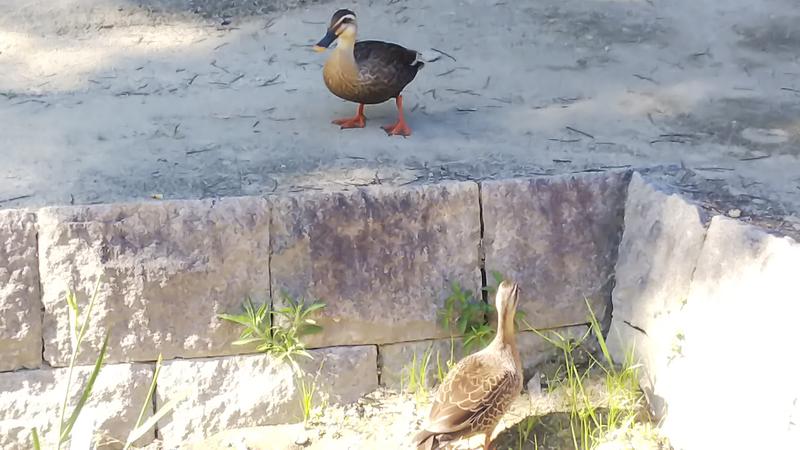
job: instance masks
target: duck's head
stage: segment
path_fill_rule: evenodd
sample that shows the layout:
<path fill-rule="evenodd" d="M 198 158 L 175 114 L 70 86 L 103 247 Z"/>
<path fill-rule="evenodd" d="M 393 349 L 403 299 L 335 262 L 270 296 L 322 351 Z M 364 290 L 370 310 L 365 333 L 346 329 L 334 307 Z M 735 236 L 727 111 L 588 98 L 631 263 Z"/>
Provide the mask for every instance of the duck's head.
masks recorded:
<path fill-rule="evenodd" d="M 334 13 L 331 19 L 326 35 L 314 46 L 314 50 L 318 52 L 323 52 L 335 41 L 339 39 L 341 43 L 347 43 L 354 44 L 357 30 L 356 20 L 356 16 L 353 11 L 346 9 L 340 9 Z"/>
<path fill-rule="evenodd" d="M 514 316 L 518 305 L 520 287 L 515 283 L 504 279 L 497 288 L 495 303 L 499 318 L 504 326 L 510 326 L 511 333 L 513 333 Z"/>

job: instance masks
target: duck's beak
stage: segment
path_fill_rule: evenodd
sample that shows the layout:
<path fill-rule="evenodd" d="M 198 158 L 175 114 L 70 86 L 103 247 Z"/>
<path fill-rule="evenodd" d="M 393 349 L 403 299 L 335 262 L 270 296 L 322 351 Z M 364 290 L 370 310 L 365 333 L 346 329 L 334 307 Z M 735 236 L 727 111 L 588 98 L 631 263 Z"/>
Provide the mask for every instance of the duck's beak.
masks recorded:
<path fill-rule="evenodd" d="M 315 51 L 320 52 L 324 52 L 338 37 L 334 30 L 329 29 L 324 37 L 313 47 Z"/>

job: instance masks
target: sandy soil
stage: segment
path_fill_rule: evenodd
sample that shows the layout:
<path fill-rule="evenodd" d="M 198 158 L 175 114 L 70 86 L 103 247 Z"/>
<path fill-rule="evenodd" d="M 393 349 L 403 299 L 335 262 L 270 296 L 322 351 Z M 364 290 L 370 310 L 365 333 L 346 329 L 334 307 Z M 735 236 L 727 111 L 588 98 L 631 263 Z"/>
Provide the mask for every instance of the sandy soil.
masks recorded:
<path fill-rule="evenodd" d="M 0 153 L 0 208 L 74 203 L 79 204 L 151 198 L 190 198 L 431 181 L 559 173 L 627 165 L 682 164 L 732 195 L 776 204 L 785 215 L 800 211 L 800 18 L 795 0 L 655 0 L 421 1 L 387 0 L 327 2 L 274 14 L 246 14 L 270 10 L 262 0 L 252 2 L 260 8 L 213 10 L 214 1 L 27 0 L 0 3 Z M 361 38 L 386 39 L 434 54 L 433 48 L 449 54 L 426 66 L 405 93 L 413 137 L 387 137 L 378 126 L 395 120 L 393 104 L 367 107 L 367 129 L 339 131 L 329 120 L 354 113 L 355 106 L 333 97 L 321 82 L 323 58 L 308 47 L 322 36 L 331 12 L 346 5 L 358 13 Z"/>

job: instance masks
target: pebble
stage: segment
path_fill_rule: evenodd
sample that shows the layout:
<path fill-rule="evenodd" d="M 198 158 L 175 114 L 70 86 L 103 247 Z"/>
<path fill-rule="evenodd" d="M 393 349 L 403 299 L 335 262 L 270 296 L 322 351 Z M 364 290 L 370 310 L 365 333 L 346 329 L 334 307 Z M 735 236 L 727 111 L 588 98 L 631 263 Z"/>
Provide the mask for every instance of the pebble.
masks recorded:
<path fill-rule="evenodd" d="M 537 371 L 531 378 L 528 382 L 526 387 L 529 395 L 533 396 L 537 396 L 542 393 L 541 380 L 541 374 Z"/>
<path fill-rule="evenodd" d="M 740 217 L 742 213 L 740 209 L 736 208 L 737 209 L 730 209 L 727 213 L 728 216 L 732 218 L 738 218 Z"/>
<path fill-rule="evenodd" d="M 310 438 L 308 434 L 309 433 L 302 433 L 295 439 L 294 444 L 300 446 L 305 446 L 309 444 L 310 442 Z"/>

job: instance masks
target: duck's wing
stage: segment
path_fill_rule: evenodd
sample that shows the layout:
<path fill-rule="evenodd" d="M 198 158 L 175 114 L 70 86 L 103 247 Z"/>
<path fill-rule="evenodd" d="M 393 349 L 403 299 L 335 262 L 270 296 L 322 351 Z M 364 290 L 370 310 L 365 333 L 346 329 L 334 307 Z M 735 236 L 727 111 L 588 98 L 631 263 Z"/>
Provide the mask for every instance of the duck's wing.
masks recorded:
<path fill-rule="evenodd" d="M 419 55 L 417 51 L 408 49 L 397 44 L 387 42 L 371 40 L 366 40 L 357 42 L 354 48 L 354 54 L 356 61 L 360 64 L 381 64 L 385 66 L 393 65 L 397 65 L 401 67 L 408 66 L 421 62 L 418 58 Z"/>
<path fill-rule="evenodd" d="M 419 53 L 396 44 L 379 41 L 358 41 L 354 47 L 354 55 L 359 71 L 359 77 L 362 90 L 367 91 L 377 97 L 389 97 L 396 96 L 409 83 L 415 78 L 417 72 L 424 64 L 418 57 Z"/>
<path fill-rule="evenodd" d="M 433 433 L 455 433 L 462 430 L 477 430 L 492 426 L 505 411 L 510 399 L 513 399 L 518 383 L 514 372 L 506 370 L 488 354 L 473 354 L 462 360 L 448 375 L 438 390 L 431 411 L 427 430 Z"/>

